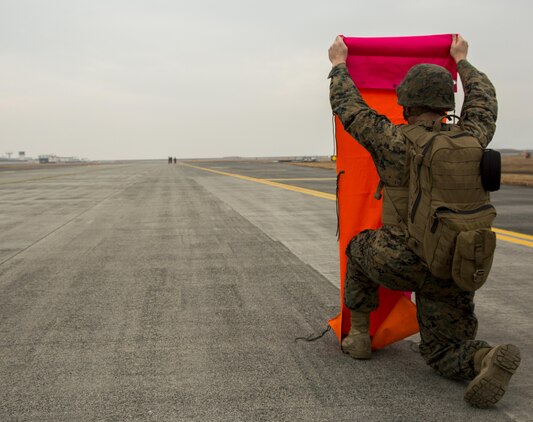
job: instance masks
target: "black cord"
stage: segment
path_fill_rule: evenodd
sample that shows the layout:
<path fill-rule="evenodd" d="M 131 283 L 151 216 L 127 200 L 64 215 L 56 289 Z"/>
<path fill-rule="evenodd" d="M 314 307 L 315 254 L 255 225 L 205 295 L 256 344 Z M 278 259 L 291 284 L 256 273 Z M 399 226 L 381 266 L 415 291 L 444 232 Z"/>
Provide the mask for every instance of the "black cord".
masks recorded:
<path fill-rule="evenodd" d="M 336 140 L 335 121 L 335 115 L 333 112 L 332 117 L 332 126 L 333 144 L 333 156 L 336 156 Z"/>
<path fill-rule="evenodd" d="M 331 326 L 328 325 L 328 326 L 320 335 L 312 337 L 314 336 L 312 334 L 306 337 L 297 337 L 295 338 L 295 342 L 299 340 L 304 340 L 308 342 L 316 341 L 317 340 L 323 337 L 327 332 L 331 330 Z"/>
<path fill-rule="evenodd" d="M 338 196 L 339 190 L 339 184 L 340 176 L 345 173 L 343 169 L 337 174 L 336 183 L 336 204 L 337 224 L 337 231 L 336 233 L 337 239 L 338 242 L 340 238 L 340 217 L 339 198 L 339 194 Z"/>

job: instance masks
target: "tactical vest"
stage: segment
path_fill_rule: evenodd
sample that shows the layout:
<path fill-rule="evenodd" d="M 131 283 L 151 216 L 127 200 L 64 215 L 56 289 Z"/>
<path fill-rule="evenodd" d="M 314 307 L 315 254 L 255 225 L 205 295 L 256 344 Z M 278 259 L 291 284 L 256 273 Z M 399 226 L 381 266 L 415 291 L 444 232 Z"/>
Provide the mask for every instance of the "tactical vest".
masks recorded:
<path fill-rule="evenodd" d="M 399 127 L 409 145 L 409 180 L 403 187 L 384 186 L 382 224 L 399 225 L 407 231 L 408 245 L 426 264 L 434 276 L 445 279 L 453 278 L 457 285 L 467 291 L 477 290 L 486 280 L 492 264 L 495 247 L 495 236 L 490 227 L 497 213 L 490 203 L 489 193 L 483 188 L 480 166 L 485 151 L 477 139 L 456 125 L 443 125 L 438 121 L 431 127 L 420 125 L 408 125 Z"/>

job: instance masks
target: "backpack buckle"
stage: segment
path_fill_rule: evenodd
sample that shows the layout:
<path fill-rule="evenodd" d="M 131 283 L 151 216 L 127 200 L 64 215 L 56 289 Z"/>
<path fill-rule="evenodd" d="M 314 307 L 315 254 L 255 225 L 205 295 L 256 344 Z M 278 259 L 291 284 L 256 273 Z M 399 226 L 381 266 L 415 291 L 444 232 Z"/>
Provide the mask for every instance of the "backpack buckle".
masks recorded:
<path fill-rule="evenodd" d="M 407 243 L 408 247 L 412 250 L 414 251 L 418 248 L 419 244 L 419 243 L 415 238 L 411 237 L 409 237 Z"/>
<path fill-rule="evenodd" d="M 477 284 L 483 283 L 483 281 L 485 276 L 485 272 L 483 269 L 480 269 L 476 270 L 473 276 L 474 282 Z"/>

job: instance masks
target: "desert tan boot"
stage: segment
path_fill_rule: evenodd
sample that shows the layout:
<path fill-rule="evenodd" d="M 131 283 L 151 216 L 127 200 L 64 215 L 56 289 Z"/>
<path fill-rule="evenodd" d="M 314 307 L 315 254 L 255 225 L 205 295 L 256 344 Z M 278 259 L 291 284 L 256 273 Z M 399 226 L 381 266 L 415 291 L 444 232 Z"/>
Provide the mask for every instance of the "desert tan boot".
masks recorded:
<path fill-rule="evenodd" d="M 348 336 L 344 338 L 341 344 L 342 350 L 343 352 L 348 354 L 355 359 L 371 359 L 371 341 L 369 333 L 369 312 L 359 312 L 351 310 L 351 328 Z"/>
<path fill-rule="evenodd" d="M 496 346 L 492 348 L 484 348 L 477 351 L 474 357 L 474 368 L 477 375 L 469 384 L 465 392 L 464 398 L 471 406 L 479 408 L 487 408 L 493 406 L 502 398 L 505 393 L 511 377 L 515 372 L 519 365 L 521 360 L 520 351 L 517 347 L 511 344 L 505 344 Z"/>

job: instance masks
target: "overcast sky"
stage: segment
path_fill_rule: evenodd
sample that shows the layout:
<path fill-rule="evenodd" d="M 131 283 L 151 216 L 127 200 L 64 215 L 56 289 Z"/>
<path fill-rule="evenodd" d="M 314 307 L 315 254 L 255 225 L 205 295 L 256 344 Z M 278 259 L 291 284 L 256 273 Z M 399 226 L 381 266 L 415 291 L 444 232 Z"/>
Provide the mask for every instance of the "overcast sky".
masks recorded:
<path fill-rule="evenodd" d="M 174 0 L 0 0 L 0 153 L 23 150 L 30 156 L 51 153 L 95 159 L 129 159 L 177 157 L 328 155 L 332 152 L 331 113 L 329 105 L 327 76 L 330 66 L 326 51 L 338 33 L 348 36 L 388 36 L 460 33 L 469 41 L 471 62 L 491 78 L 497 89 L 500 111 L 497 131 L 492 145 L 497 148 L 533 148 L 533 86 L 532 81 L 533 3 L 527 0 L 395 1 L 371 0 L 330 1 Z"/>

